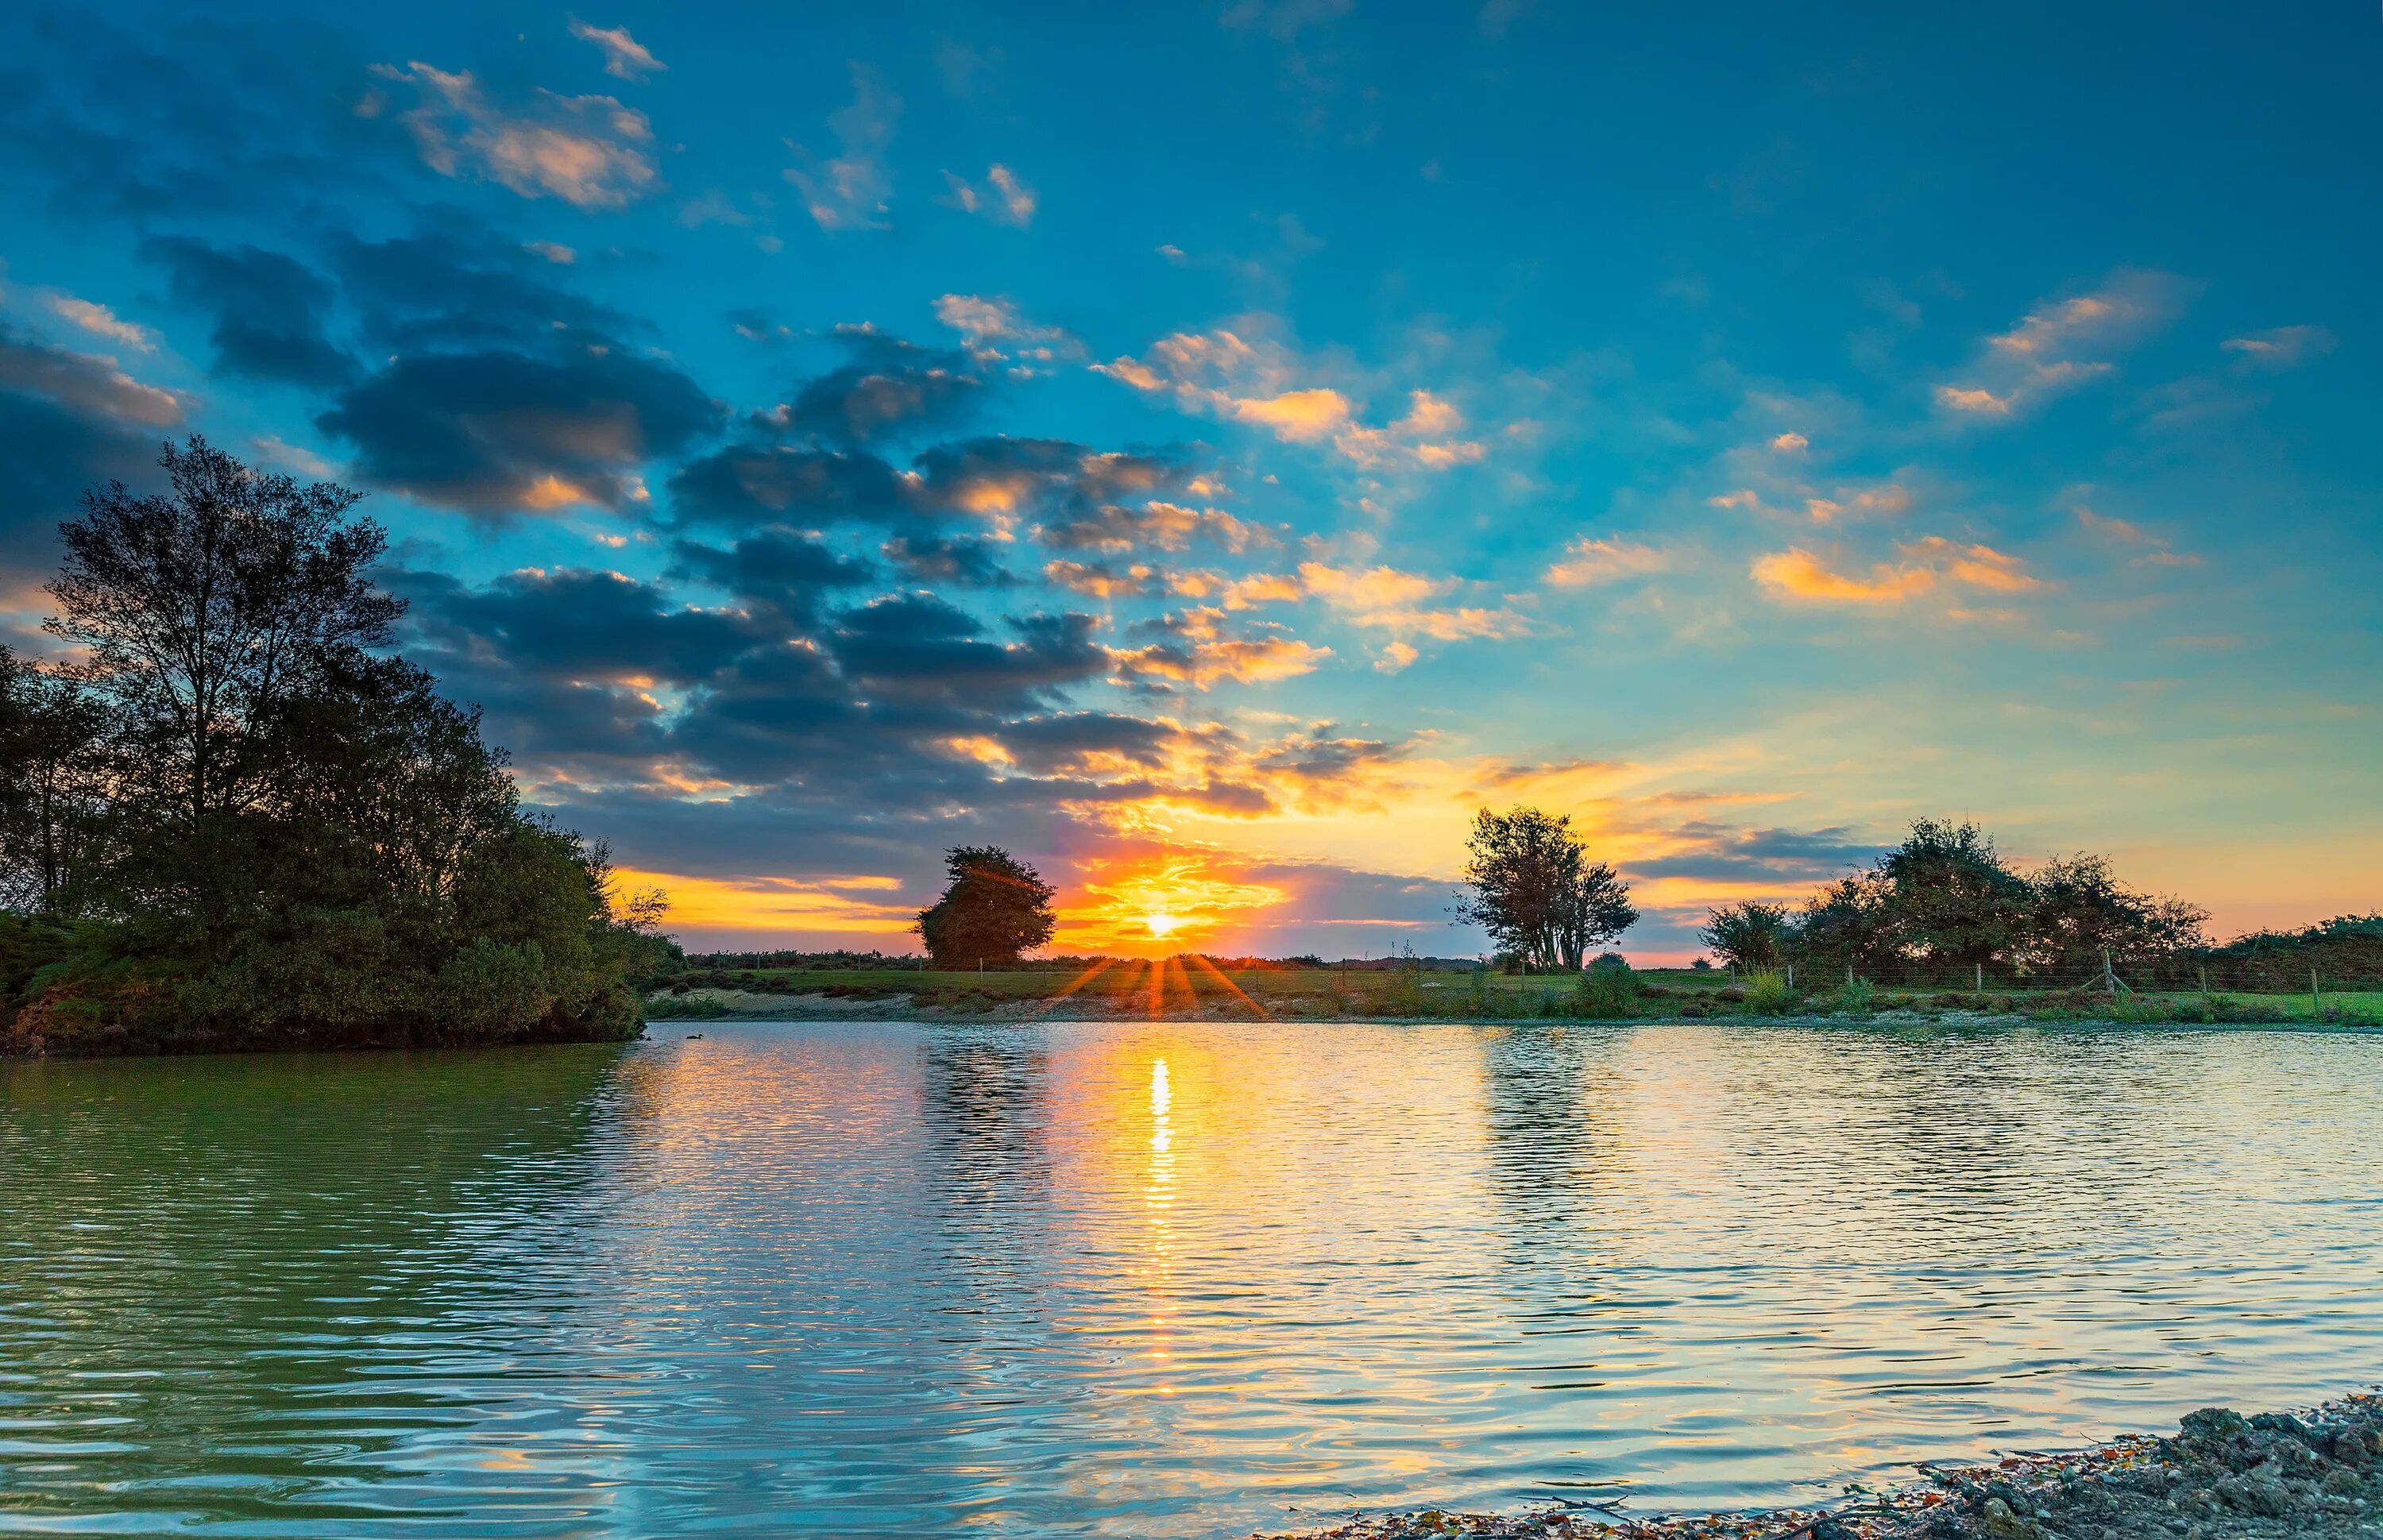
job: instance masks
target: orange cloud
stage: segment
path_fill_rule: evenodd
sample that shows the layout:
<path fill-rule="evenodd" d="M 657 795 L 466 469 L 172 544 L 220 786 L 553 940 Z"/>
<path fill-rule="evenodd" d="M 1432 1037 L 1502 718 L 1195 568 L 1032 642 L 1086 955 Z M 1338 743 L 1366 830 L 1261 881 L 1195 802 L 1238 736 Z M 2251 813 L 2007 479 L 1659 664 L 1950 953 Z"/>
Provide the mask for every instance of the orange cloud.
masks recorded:
<path fill-rule="evenodd" d="M 1875 566 L 1868 579 L 1834 573 L 1811 553 L 1798 547 L 1760 557 L 1752 567 L 1753 577 L 1784 598 L 1807 601 L 1866 604 L 1895 604 L 1933 588 L 1936 573 L 1927 567 L 1892 567 L 1883 563 Z"/>
<path fill-rule="evenodd" d="M 1670 569 L 1673 557 L 1656 548 L 1616 539 L 1595 539 L 1583 536 L 1565 547 L 1564 559 L 1550 565 L 1543 575 L 1546 582 L 1558 587 L 1578 587 L 1643 576 Z"/>

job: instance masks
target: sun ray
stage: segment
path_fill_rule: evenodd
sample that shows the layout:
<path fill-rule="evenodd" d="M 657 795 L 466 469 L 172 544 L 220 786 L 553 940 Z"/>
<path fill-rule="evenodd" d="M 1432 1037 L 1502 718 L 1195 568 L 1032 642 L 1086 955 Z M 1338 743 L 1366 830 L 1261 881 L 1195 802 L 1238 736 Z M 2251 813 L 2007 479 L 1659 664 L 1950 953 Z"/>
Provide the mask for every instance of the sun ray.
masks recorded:
<path fill-rule="evenodd" d="M 1218 982 L 1232 995 L 1246 1004 L 1262 1019 L 1270 1019 L 1270 1013 L 1202 954 L 1194 953 L 1189 955 L 1195 965 Z"/>

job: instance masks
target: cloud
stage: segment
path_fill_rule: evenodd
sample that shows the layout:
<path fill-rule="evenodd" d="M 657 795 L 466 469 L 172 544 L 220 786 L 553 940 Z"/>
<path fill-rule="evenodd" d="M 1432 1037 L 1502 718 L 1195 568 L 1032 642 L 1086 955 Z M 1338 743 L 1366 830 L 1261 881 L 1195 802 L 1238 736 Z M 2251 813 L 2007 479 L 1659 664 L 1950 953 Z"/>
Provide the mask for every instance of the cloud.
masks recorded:
<path fill-rule="evenodd" d="M 1930 568 L 1875 566 L 1867 578 L 1842 575 L 1827 568 L 1818 557 L 1799 547 L 1759 557 L 1753 565 L 1752 575 L 1763 585 L 1784 598 L 1808 601 L 1864 604 L 1897 603 L 1934 588 L 1937 574 Z"/>
<path fill-rule="evenodd" d="M 1204 692 L 1220 683 L 1253 684 L 1272 682 L 1308 673 L 1331 656 L 1331 648 L 1315 647 L 1269 627 L 1257 634 L 1241 636 L 1201 635 L 1111 653 L 1112 665 L 1122 682 L 1148 686 L 1181 684 Z"/>
<path fill-rule="evenodd" d="M 2312 326 L 2290 326 L 2228 339 L 2220 344 L 2222 350 L 2234 354 L 2246 365 L 2275 371 L 2287 370 L 2311 358 L 2331 352 L 2338 341 L 2327 328 Z"/>
<path fill-rule="evenodd" d="M 1802 455 L 1809 450 L 1809 439 L 1802 434 L 1791 431 L 1781 433 L 1770 440 L 1770 448 L 1778 453 L 1789 455 Z"/>
<path fill-rule="evenodd" d="M 1462 586 L 1458 578 L 1435 579 L 1387 566 L 1361 570 L 1309 561 L 1297 569 L 1306 593 L 1319 598 L 1352 624 L 1426 636 L 1441 641 L 1513 636 L 1528 630 L 1528 621 L 1508 610 L 1473 607 L 1444 607 L 1426 602 Z"/>
<path fill-rule="evenodd" d="M 1619 539 L 1579 536 L 1568 545 L 1562 559 L 1549 566 L 1544 574 L 1544 581 L 1557 587 L 1578 587 L 1627 580 L 1670 570 L 1674 557 L 1665 551 Z"/>
<path fill-rule="evenodd" d="M 808 213 L 822 229 L 885 228 L 892 181 L 884 162 L 900 113 L 901 100 L 883 87 L 873 73 L 857 63 L 849 67 L 855 99 L 828 118 L 830 129 L 838 142 L 839 154 L 823 162 L 791 141 L 787 145 L 802 164 L 785 169 L 783 176 L 801 192 Z"/>
<path fill-rule="evenodd" d="M 948 170 L 945 174 L 953 203 L 966 213 L 983 215 L 995 222 L 1020 228 L 1028 228 L 1038 206 L 1038 194 L 1008 167 L 996 163 L 989 167 L 982 190 Z"/>
<path fill-rule="evenodd" d="M 2121 271 L 2092 292 L 2038 305 L 2006 332 L 1991 336 L 1964 378 L 1934 384 L 1931 394 L 1939 409 L 1955 416 L 1979 422 L 2009 419 L 2042 401 L 2116 373 L 2117 365 L 2105 355 L 2127 348 L 2169 321 L 2184 302 L 2188 287 L 2175 277 L 2161 273 Z"/>
<path fill-rule="evenodd" d="M 1093 369 L 1146 394 L 1166 396 L 1185 412 L 1260 427 L 1288 444 L 1328 443 L 1363 470 L 1438 470 L 1484 459 L 1484 444 L 1458 437 L 1465 424 L 1457 408 L 1425 389 L 1410 391 L 1406 414 L 1381 427 L 1359 422 L 1354 403 L 1334 386 L 1298 383 L 1303 365 L 1277 342 L 1253 341 L 1228 328 L 1207 333 L 1175 333 L 1154 343 L 1141 359 L 1122 355 Z"/>
<path fill-rule="evenodd" d="M 50 558 L 56 521 L 71 511 L 80 494 L 94 482 L 120 479 L 133 484 L 144 480 L 157 450 L 158 429 L 180 423 L 181 399 L 131 380 L 118 370 L 113 359 L 48 347 L 0 320 L 0 565 L 44 566 Z"/>
<path fill-rule="evenodd" d="M 68 295 L 58 294 L 47 297 L 46 304 L 54 314 L 92 334 L 132 348 L 141 352 L 154 352 L 155 348 L 155 335 L 144 327 L 119 318 L 106 306 Z"/>
<path fill-rule="evenodd" d="M 124 372 L 113 356 L 82 353 L 41 343 L 0 321 L 0 390 L 48 398 L 81 416 L 155 428 L 175 426 L 184 421 L 185 400 L 174 391 L 143 384 Z"/>
<path fill-rule="evenodd" d="M 508 111 L 492 104 L 470 71 L 449 73 L 415 60 L 402 68 L 377 65 L 376 75 L 416 87 L 417 105 L 401 116 L 425 164 L 442 176 L 459 177 L 468 170 L 527 198 L 554 196 L 583 209 L 620 208 L 661 188 L 652 155 L 653 134 L 646 115 L 603 95 L 566 97 L 540 89 L 521 107 Z"/>
<path fill-rule="evenodd" d="M 1152 593 L 1154 574 L 1150 567 L 1136 565 L 1120 571 L 1103 563 L 1086 563 L 1055 559 L 1042 569 L 1044 581 L 1081 596 L 1106 600 L 1122 597 L 1140 597 Z"/>
<path fill-rule="evenodd" d="M 862 444 L 913 430 L 953 423 L 972 409 L 983 389 L 982 381 L 969 370 L 972 360 L 958 351 L 924 349 L 866 326 L 839 327 L 835 335 L 853 357 L 846 365 L 806 383 L 772 421 L 778 425 L 849 444 Z"/>
<path fill-rule="evenodd" d="M 1866 575 L 1839 573 L 1803 547 L 1764 555 L 1753 562 L 1752 577 L 1781 598 L 1797 601 L 1830 604 L 1894 605 L 1933 591 L 1941 582 L 1957 582 L 2007 594 L 2042 588 L 2043 583 L 2026 573 L 2020 559 L 1981 544 L 1962 544 L 1933 536 L 1903 544 L 1901 563 L 1876 563 Z"/>
<path fill-rule="evenodd" d="M 167 268 L 173 298 L 180 304 L 214 314 L 212 339 L 217 374 L 319 387 L 338 385 L 357 372 L 355 361 L 326 335 L 334 289 L 324 276 L 288 255 L 248 245 L 221 249 L 190 238 L 164 237 L 143 242 L 142 254 Z"/>
<path fill-rule="evenodd" d="M 1417 660 L 1420 655 L 1418 649 L 1404 642 L 1393 641 L 1383 646 L 1373 666 L 1376 671 L 1387 673 L 1396 673 L 1401 671 Z"/>
<path fill-rule="evenodd" d="M 633 81 L 667 68 L 652 53 L 635 40 L 626 28 L 602 29 L 574 18 L 569 27 L 571 36 L 596 45 L 605 55 L 605 73 L 624 80 Z"/>
<path fill-rule="evenodd" d="M 366 483 L 473 513 L 544 512 L 584 502 L 615 509 L 644 495 L 636 469 L 648 460 L 672 456 L 719 422 L 720 411 L 685 376 L 668 363 L 600 343 L 574 341 L 544 357 L 507 350 L 401 355 L 348 389 L 316 421 L 321 431 L 355 446 L 354 474 Z"/>
<path fill-rule="evenodd" d="M 1008 298 L 946 293 L 936 300 L 935 310 L 938 321 L 960 334 L 965 348 L 981 362 L 1022 360 L 1012 374 L 1031 375 L 1031 364 L 1083 356 L 1081 344 L 1064 328 L 1031 323 Z"/>
<path fill-rule="evenodd" d="M 881 552 L 911 578 L 919 582 L 979 588 L 1008 587 L 1018 581 L 1000 560 L 1006 543 L 982 536 L 902 535 L 885 541 Z"/>
<path fill-rule="evenodd" d="M 1267 532 L 1219 509 L 1191 507 L 1164 499 L 1151 499 L 1132 509 L 1118 503 L 1105 503 L 1074 518 L 1036 526 L 1036 538 L 1052 548 L 1121 553 L 1135 550 L 1182 551 L 1197 537 L 1238 555 L 1254 547 L 1278 543 Z"/>

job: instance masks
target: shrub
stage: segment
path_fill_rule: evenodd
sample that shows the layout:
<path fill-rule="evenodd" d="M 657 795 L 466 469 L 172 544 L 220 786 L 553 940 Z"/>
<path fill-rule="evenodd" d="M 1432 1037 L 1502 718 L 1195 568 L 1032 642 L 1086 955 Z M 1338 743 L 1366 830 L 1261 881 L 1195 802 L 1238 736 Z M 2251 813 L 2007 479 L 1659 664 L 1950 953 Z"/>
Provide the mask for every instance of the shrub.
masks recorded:
<path fill-rule="evenodd" d="M 1574 1005 L 1578 1015 L 1594 1017 L 1612 1017 L 1628 1015 L 1639 991 L 1638 979 L 1625 960 L 1616 954 L 1607 954 L 1598 958 L 1574 987 Z"/>
<path fill-rule="evenodd" d="M 1750 1012 L 1757 1014 L 1777 1014 L 1784 1010 L 1792 999 L 1792 992 L 1783 973 L 1776 969 L 1765 967 L 1751 970 L 1746 975 L 1742 989 L 1744 1000 Z"/>

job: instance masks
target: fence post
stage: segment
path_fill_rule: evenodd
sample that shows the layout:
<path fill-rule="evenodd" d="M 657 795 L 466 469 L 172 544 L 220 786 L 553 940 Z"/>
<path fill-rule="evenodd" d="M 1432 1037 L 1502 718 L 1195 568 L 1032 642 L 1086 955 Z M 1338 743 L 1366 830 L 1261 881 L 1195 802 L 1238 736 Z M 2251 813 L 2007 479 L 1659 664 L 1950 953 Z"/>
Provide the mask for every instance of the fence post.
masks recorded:
<path fill-rule="evenodd" d="M 2205 964 L 2199 966 L 2198 969 L 2200 991 L 2205 997 L 2209 993 Z"/>
<path fill-rule="evenodd" d="M 2116 978 L 2112 967 L 2111 951 L 2107 948 L 2104 948 L 2105 967 L 2102 982 L 2104 988 L 2115 996 L 2117 991 Z"/>
<path fill-rule="evenodd" d="M 2321 1015 L 2321 997 L 2319 990 L 2317 969 L 2313 966 L 2311 969 L 2311 983 L 2313 1016 Z"/>
<path fill-rule="evenodd" d="M 1848 962 L 1846 969 L 1846 986 L 1849 990 L 1853 988 L 1855 983 L 1855 976 L 1853 965 Z"/>
<path fill-rule="evenodd" d="M 1973 965 L 1975 969 L 1975 977 L 1974 992 L 1982 993 L 1982 964 L 1981 962 Z"/>
<path fill-rule="evenodd" d="M 1788 989 L 1792 991 L 1794 984 L 1794 976 L 1795 968 L 1793 963 L 1786 966 L 1785 976 L 1785 983 Z"/>

